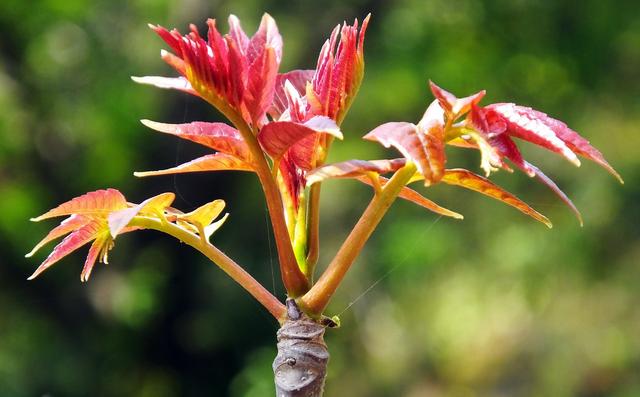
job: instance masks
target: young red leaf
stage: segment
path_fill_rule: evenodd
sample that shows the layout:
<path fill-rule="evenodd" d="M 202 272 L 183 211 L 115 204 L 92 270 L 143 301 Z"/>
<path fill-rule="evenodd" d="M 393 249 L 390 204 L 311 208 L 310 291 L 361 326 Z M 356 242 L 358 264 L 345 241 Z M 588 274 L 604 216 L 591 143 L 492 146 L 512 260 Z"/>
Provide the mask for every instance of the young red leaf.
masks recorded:
<path fill-rule="evenodd" d="M 239 171 L 253 171 L 253 168 L 250 164 L 235 157 L 224 153 L 214 153 L 216 154 L 206 155 L 186 163 L 170 168 L 162 170 L 138 172 L 134 172 L 134 175 L 138 177 L 155 176 L 172 174 L 198 172 L 217 171 L 226 171 L 230 170 Z"/>
<path fill-rule="evenodd" d="M 357 18 L 352 27 L 345 23 L 342 27 L 338 26 L 334 29 L 330 37 L 324 44 L 321 50 L 312 84 L 307 87 L 306 93 L 313 113 L 319 115 L 324 115 L 333 119 L 340 123 L 348 110 L 360 86 L 364 71 L 364 56 L 363 51 L 364 39 L 370 16 L 369 14 L 363 21 L 362 26 L 358 33 L 358 23 Z M 340 42 L 338 43 L 338 34 L 340 34 Z"/>
<path fill-rule="evenodd" d="M 248 162 L 251 159 L 248 147 L 241 135 L 236 129 L 226 124 L 222 123 L 195 122 L 183 124 L 169 124 L 156 122 L 148 120 L 141 120 L 142 124 L 156 131 L 177 136 L 201 144 L 217 151 L 231 155 Z"/>
<path fill-rule="evenodd" d="M 368 161 L 362 160 L 350 160 L 342 162 L 324 165 L 314 169 L 306 175 L 306 180 L 307 186 L 333 178 L 352 178 L 365 175 L 372 172 L 379 174 L 393 172 L 403 167 L 406 163 L 406 159 L 402 158 L 401 159 L 383 160 L 372 160 Z"/>
<path fill-rule="evenodd" d="M 470 96 L 462 98 L 458 98 L 451 93 L 441 88 L 431 81 L 429 81 L 430 89 L 442 108 L 450 119 L 453 120 L 463 115 L 469 111 L 471 107 L 479 103 L 486 93 L 484 90 Z"/>
<path fill-rule="evenodd" d="M 125 198 L 118 190 L 112 189 L 106 189 L 87 193 L 62 204 L 40 216 L 30 219 L 33 221 L 40 221 L 44 219 L 61 216 L 74 215 L 84 215 L 105 216 L 112 211 L 122 209 L 127 207 L 127 203 Z"/>
<path fill-rule="evenodd" d="M 164 210 L 172 204 L 175 198 L 175 193 L 163 193 L 161 194 L 150 198 L 137 205 L 121 210 L 112 212 L 108 216 L 108 224 L 111 237 L 115 239 L 118 235 L 128 224 L 135 216 L 139 214 L 143 215 L 158 216 L 158 214 L 162 214 Z"/>
<path fill-rule="evenodd" d="M 508 134 L 526 140 L 562 155 L 578 167 L 580 162 L 575 154 L 557 134 L 540 116 L 537 112 L 530 108 L 520 106 L 510 103 L 499 103 L 490 105 L 485 108 L 489 114 L 494 113 L 502 117 L 506 124 Z"/>
<path fill-rule="evenodd" d="M 403 187 L 398 196 L 403 199 L 412 202 L 437 214 L 458 219 L 463 219 L 464 217 L 460 214 L 440 206 L 432 201 L 426 198 L 416 191 L 405 186 Z M 373 182 L 369 177 L 359 176 L 356 179 L 368 185 L 373 186 Z M 389 179 L 381 176 L 379 178 L 380 186 L 385 186 Z"/>
<path fill-rule="evenodd" d="M 492 147 L 495 148 L 500 155 L 508 159 L 530 177 L 535 176 L 535 172 L 523 158 L 521 153 L 513 140 L 507 135 L 501 134 L 491 137 L 489 141 Z"/>
<path fill-rule="evenodd" d="M 282 54 L 282 39 L 279 33 L 275 22 L 271 16 L 264 14 L 259 29 L 247 44 L 242 39 L 240 45 L 246 45 L 246 57 L 248 65 L 248 78 L 244 103 L 248 110 L 252 118 L 254 125 L 259 125 L 273 100 L 276 81 L 276 77 Z"/>
<path fill-rule="evenodd" d="M 258 135 L 258 140 L 265 152 L 275 160 L 279 161 L 286 152 L 304 139 L 322 133 L 331 135 L 342 140 L 342 135 L 338 127 L 333 120 L 322 116 L 317 116 L 302 124 L 288 121 L 274 122 L 269 123 L 263 127 Z M 305 150 L 304 154 L 298 156 L 301 162 L 311 162 L 310 158 L 314 153 L 307 154 Z"/>
<path fill-rule="evenodd" d="M 157 76 L 148 76 L 140 77 L 132 76 L 131 79 L 135 82 L 140 84 L 149 85 L 164 89 L 173 89 L 185 92 L 195 96 L 200 96 L 193 88 L 187 79 L 183 77 L 179 77 L 173 78 Z"/>
<path fill-rule="evenodd" d="M 272 107 L 270 113 L 273 118 L 277 120 L 286 110 L 288 106 L 288 102 L 285 90 L 285 83 L 287 80 L 300 96 L 305 95 L 306 86 L 313 78 L 315 70 L 294 70 L 283 74 L 278 74 L 276 78 L 273 101 Z"/>
<path fill-rule="evenodd" d="M 66 237 L 55 247 L 51 253 L 45 260 L 28 279 L 32 280 L 44 271 L 61 259 L 94 239 L 101 230 L 104 230 L 105 224 L 104 220 L 94 220 L 83 226 Z"/>
<path fill-rule="evenodd" d="M 523 159 L 521 154 L 516 145 L 510 137 L 504 134 L 498 134 L 489 139 L 491 146 L 503 157 L 507 158 L 530 177 L 536 177 L 553 191 L 575 214 L 582 226 L 583 224 L 582 216 L 571 200 L 566 195 L 554 182 L 537 168 Z M 478 149 L 477 143 L 458 138 L 448 143 L 457 146 Z M 503 168 L 507 166 L 503 163 Z"/>
<path fill-rule="evenodd" d="M 92 220 L 91 216 L 75 215 L 71 215 L 70 217 L 61 222 L 62 223 L 49 232 L 29 253 L 24 256 L 26 257 L 30 257 L 34 255 L 38 250 L 48 243 L 84 226 Z"/>
<path fill-rule="evenodd" d="M 425 181 L 425 185 L 436 183 L 441 179 L 443 174 L 445 161 L 444 146 L 442 140 L 435 136 L 430 134 L 421 132 L 415 124 L 403 122 L 390 122 L 382 125 L 376 128 L 363 137 L 365 139 L 378 142 L 387 148 L 393 146 L 398 150 L 409 160 L 415 164 L 420 174 L 424 176 Z"/>
<path fill-rule="evenodd" d="M 282 41 L 274 21 L 268 14 L 264 14 L 259 28 L 255 35 L 249 39 L 240 26 L 238 19 L 232 15 L 229 19 L 230 33 L 224 38 L 217 29 L 215 20 L 207 20 L 208 29 L 207 40 L 201 37 L 196 27 L 191 25 L 189 34 L 183 36 L 176 30 L 171 31 L 159 26 L 150 26 L 171 47 L 175 54 L 171 56 L 163 55 L 162 58 L 184 76 L 199 95 L 224 112 L 230 107 L 243 117 L 247 123 L 258 126 L 265 121 L 264 116 L 265 112 L 272 102 L 276 76 L 282 53 Z"/>
<path fill-rule="evenodd" d="M 562 122 L 549 116 L 544 113 L 530 108 L 509 103 L 497 103 L 486 107 L 503 117 L 508 125 L 508 132 L 513 135 L 532 142 L 562 154 L 571 160 L 566 153 L 567 148 L 575 158 L 575 153 L 595 162 L 604 168 L 622 183 L 624 183 L 621 177 L 605 159 L 601 152 L 595 148 L 585 139 Z M 566 149 L 554 144 L 555 142 L 550 136 L 562 142 Z M 572 161 L 579 166 L 579 160 Z"/>
<path fill-rule="evenodd" d="M 519 210 L 525 214 L 543 223 L 551 229 L 552 223 L 546 217 L 535 210 L 512 194 L 506 191 L 485 178 L 464 169 L 449 169 L 445 171 L 442 182 L 463 187 L 483 194 L 503 202 Z"/>

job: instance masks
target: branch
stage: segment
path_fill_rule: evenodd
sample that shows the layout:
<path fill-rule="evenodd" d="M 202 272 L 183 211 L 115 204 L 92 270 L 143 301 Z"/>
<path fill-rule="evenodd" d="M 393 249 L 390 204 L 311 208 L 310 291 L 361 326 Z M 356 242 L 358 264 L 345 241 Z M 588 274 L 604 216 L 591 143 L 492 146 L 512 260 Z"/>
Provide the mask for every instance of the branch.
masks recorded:
<path fill-rule="evenodd" d="M 237 112 L 230 108 L 221 110 L 226 117 L 236 126 L 247 144 L 252 155 L 257 174 L 264 192 L 267 205 L 273 229 L 278 254 L 281 276 L 286 290 L 290 297 L 297 298 L 309 290 L 309 282 L 298 266 L 289 235 L 285 219 L 283 201 L 264 154 L 252 130 Z"/>
<path fill-rule="evenodd" d="M 135 226 L 160 231 L 170 235 L 198 250 L 224 271 L 228 275 L 239 284 L 261 304 L 282 324 L 286 319 L 286 308 L 280 301 L 240 266 L 216 247 L 203 239 L 199 236 L 188 231 L 175 224 L 154 218 L 136 216 L 128 225 Z"/>
<path fill-rule="evenodd" d="M 318 281 L 305 295 L 300 298 L 298 303 L 304 311 L 318 317 L 322 313 L 352 264 L 358 255 L 386 212 L 400 192 L 416 171 L 416 166 L 409 162 L 402 168 L 396 172 L 380 193 L 375 195 L 353 229 L 340 248 L 336 255 Z"/>

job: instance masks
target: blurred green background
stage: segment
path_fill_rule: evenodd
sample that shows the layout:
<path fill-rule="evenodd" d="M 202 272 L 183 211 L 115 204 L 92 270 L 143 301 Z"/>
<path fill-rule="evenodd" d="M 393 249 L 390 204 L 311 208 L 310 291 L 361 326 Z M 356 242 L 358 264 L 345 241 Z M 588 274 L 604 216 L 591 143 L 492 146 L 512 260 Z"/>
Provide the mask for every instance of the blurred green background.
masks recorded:
<path fill-rule="evenodd" d="M 163 44 L 146 26 L 147 21 L 185 30 L 189 21 L 202 25 L 207 17 L 219 17 L 226 32 L 226 15 L 236 13 L 251 33 L 265 10 L 275 17 L 285 41 L 284 70 L 313 67 L 320 45 L 336 23 L 373 13 L 366 44 L 367 71 L 360 95 L 344 125 L 345 141 L 334 146 L 333 160 L 390 156 L 359 137 L 383 121 L 416 121 L 432 99 L 425 85 L 429 78 L 460 96 L 487 88 L 487 102 L 510 101 L 538 108 L 565 121 L 599 148 L 627 181 L 624 187 L 589 161 L 577 169 L 555 155 L 522 144 L 526 156 L 556 180 L 584 213 L 584 228 L 549 190 L 521 174 L 497 173 L 494 179 L 549 216 L 556 226 L 551 230 L 490 199 L 451 187 L 435 187 L 426 193 L 436 201 L 466 215 L 464 222 L 440 218 L 406 202 L 394 205 L 330 306 L 330 314 L 340 313 L 343 327 L 326 335 L 332 354 L 326 396 L 640 396 L 640 166 L 640 5 L 637 1 L 429 0 L 300 1 L 148 0 L 3 0 L 0 11 L 0 396 L 270 396 L 273 392 L 271 367 L 277 323 L 256 303 L 199 254 L 156 232 L 141 232 L 119 239 L 108 266 L 99 265 L 89 283 L 78 282 L 85 249 L 70 257 L 32 283 L 25 280 L 46 253 L 28 261 L 23 257 L 54 223 L 30 224 L 27 219 L 86 191 L 115 186 L 134 203 L 166 190 L 178 192 L 176 206 L 187 211 L 214 198 L 226 199 L 231 216 L 215 242 L 282 297 L 259 186 L 249 174 L 207 174 L 137 180 L 132 171 L 169 167 L 207 152 L 199 146 L 148 131 L 137 122 L 142 118 L 168 122 L 218 120 L 219 114 L 191 97 L 131 83 L 129 75 L 174 75 L 158 56 Z M 370 190 L 353 181 L 331 181 L 323 191 L 323 264 L 331 257 L 369 199 Z M 451 147 L 449 165 L 477 168 L 479 155 Z"/>

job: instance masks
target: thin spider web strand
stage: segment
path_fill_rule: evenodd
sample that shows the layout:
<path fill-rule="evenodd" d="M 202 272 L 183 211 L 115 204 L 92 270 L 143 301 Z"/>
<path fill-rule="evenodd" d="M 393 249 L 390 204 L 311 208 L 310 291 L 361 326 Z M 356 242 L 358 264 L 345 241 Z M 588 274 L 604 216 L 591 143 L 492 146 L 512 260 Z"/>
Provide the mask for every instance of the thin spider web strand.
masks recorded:
<path fill-rule="evenodd" d="M 411 255 L 415 250 L 416 245 L 417 241 L 423 238 L 435 225 L 443 217 L 440 215 L 426 228 L 422 231 L 411 246 L 411 248 L 407 250 L 403 258 L 399 261 L 390 269 L 375 281 L 359 295 L 344 308 L 337 316 L 340 317 L 366 295 L 372 290 L 381 282 L 386 279 L 389 275 L 395 271 L 401 266 L 405 264 Z"/>

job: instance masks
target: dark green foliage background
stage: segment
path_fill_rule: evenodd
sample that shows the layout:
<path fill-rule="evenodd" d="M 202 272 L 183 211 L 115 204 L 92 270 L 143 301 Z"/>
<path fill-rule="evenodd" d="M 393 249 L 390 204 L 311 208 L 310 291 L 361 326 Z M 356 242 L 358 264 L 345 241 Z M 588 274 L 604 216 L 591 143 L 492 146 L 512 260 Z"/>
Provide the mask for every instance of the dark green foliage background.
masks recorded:
<path fill-rule="evenodd" d="M 499 173 L 493 178 L 551 217 L 556 226 L 551 231 L 498 202 L 453 188 L 435 187 L 425 194 L 467 216 L 463 222 L 439 218 L 405 202 L 393 207 L 330 306 L 330 313 L 341 313 L 344 328 L 327 333 L 332 354 L 327 396 L 640 396 L 640 242 L 638 201 L 640 197 L 640 98 L 640 8 L 637 1 L 423 0 L 375 1 L 303 1 L 292 4 L 267 0 L 225 1 L 3 0 L 0 7 L 0 396 L 272 396 L 270 363 L 274 354 L 275 321 L 202 256 L 161 235 L 146 231 L 119 239 L 108 266 L 99 266 L 88 284 L 78 282 L 83 254 L 72 255 L 34 282 L 25 281 L 45 254 L 30 261 L 22 258 L 53 223 L 31 224 L 27 219 L 88 190 L 115 186 L 135 202 L 164 191 L 178 192 L 177 207 L 188 210 L 216 197 L 227 200 L 231 217 L 214 241 L 270 288 L 279 278 L 269 241 L 259 186 L 250 174 L 196 175 L 136 180 L 131 171 L 169 167 L 205 152 L 201 147 L 148 131 L 137 122 L 141 118 L 170 122 L 219 119 L 215 110 L 181 94 L 135 85 L 129 75 L 174 74 L 158 58 L 161 42 L 146 26 L 147 21 L 185 29 L 189 21 L 201 24 L 210 16 L 219 18 L 226 31 L 226 15 L 236 13 L 252 33 L 263 10 L 275 16 L 285 40 L 284 70 L 313 66 L 322 42 L 336 23 L 373 13 L 366 46 L 367 70 L 361 93 L 344 125 L 345 141 L 334 146 L 333 160 L 390 156 L 375 145 L 358 138 L 384 120 L 417 120 L 431 99 L 426 87 L 427 78 L 462 96 L 486 88 L 488 101 L 512 101 L 538 108 L 566 121 L 599 147 L 626 180 L 624 187 L 590 162 L 577 169 L 554 155 L 523 144 L 526 155 L 558 181 L 585 214 L 585 228 L 580 228 L 571 214 L 548 190 L 521 174 Z M 323 203 L 323 264 L 329 259 L 369 198 L 369 189 L 351 181 L 328 182 Z M 477 168 L 478 154 L 451 149 L 449 165 Z"/>

